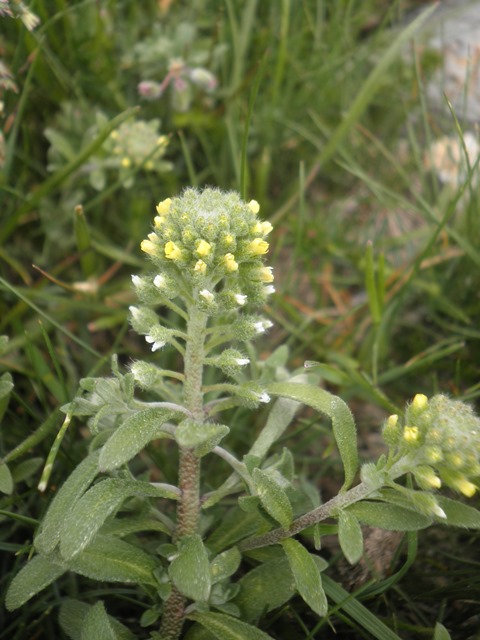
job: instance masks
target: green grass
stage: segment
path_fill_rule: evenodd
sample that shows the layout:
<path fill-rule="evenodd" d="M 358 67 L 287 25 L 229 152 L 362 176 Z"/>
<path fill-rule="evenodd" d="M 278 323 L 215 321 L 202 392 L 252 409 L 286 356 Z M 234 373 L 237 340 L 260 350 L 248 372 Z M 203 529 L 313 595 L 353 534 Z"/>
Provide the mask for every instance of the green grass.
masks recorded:
<path fill-rule="evenodd" d="M 42 468 L 63 419 L 57 408 L 74 397 L 80 378 L 108 372 L 111 355 L 118 352 L 122 365 L 144 354 L 144 345 L 128 331 L 127 310 L 133 299 L 129 275 L 144 267 L 138 245 L 148 232 L 156 202 L 192 184 L 238 190 L 261 203 L 263 216 L 274 222 L 270 263 L 275 266 L 277 294 L 266 311 L 276 324 L 260 351 L 263 358 L 279 344 L 289 345 L 291 367 L 314 360 L 326 386 L 345 398 L 358 415 L 367 458 L 375 431 L 385 416 L 417 393 L 445 392 L 474 403 L 479 397 L 480 238 L 477 195 L 473 179 L 449 191 L 425 168 L 424 155 L 441 132 L 462 138 L 462 126 L 452 114 L 438 120 L 425 104 L 424 84 L 433 64 L 428 56 L 414 60 L 405 55 L 411 35 L 428 16 L 409 24 L 403 19 L 414 3 L 380 0 L 329 2 L 318 0 L 237 0 L 164 3 L 148 0 L 140 2 L 38 0 L 30 5 L 42 22 L 30 33 L 20 20 L 1 17 L 3 58 L 19 90 L 4 93 L 5 160 L 0 170 L 0 333 L 10 338 L 0 358 L 0 373 L 11 371 L 15 385 L 0 431 L 0 452 L 19 477 L 14 494 L 0 498 L 1 595 L 29 550 L 34 530 L 54 490 L 84 456 L 88 442 L 82 423 L 69 426 L 58 451 L 46 496 L 36 490 Z M 332 637 L 371 638 L 362 625 L 362 602 L 376 619 L 401 637 L 431 637 L 437 619 L 457 638 L 473 637 L 478 596 L 478 536 L 437 531 L 421 533 L 416 562 L 397 585 L 379 578 L 381 598 L 360 593 L 349 609 L 338 609 L 324 624 L 304 616 L 300 601 L 265 620 L 269 634 L 301 640 Z M 134 589 L 93 591 L 92 584 L 70 576 L 14 615 L 0 611 L 0 639 L 65 638 L 56 621 L 56 608 L 64 595 L 90 589 L 89 597 L 125 604 L 126 615 L 138 619 L 143 605 Z M 137 97 L 139 80 L 163 80 L 169 60 L 153 47 L 161 34 L 169 40 L 169 53 L 215 72 L 219 85 L 212 95 L 195 87 L 187 111 L 174 111 L 169 93 L 150 103 Z M 104 142 L 121 124 L 160 118 L 159 132 L 170 140 L 164 157 L 172 168 L 155 172 L 145 170 L 150 156 L 124 170 L 108 165 L 114 153 L 105 151 Z M 334 460 L 320 460 L 332 442 L 321 425 L 312 433 L 306 416 L 288 436 L 300 469 L 314 479 L 325 495 L 342 482 Z M 175 468 L 170 452 L 152 451 L 154 461 L 174 482 Z M 92 178 L 92 165 L 104 162 L 106 186 L 98 191 Z M 181 44 L 184 24 L 195 30 L 193 39 Z M 431 558 L 430 540 L 441 549 L 439 558 Z M 401 552 L 391 571 L 397 572 L 406 560 Z M 175 357 L 166 352 L 165 367 L 175 368 Z M 230 417 L 240 425 L 246 414 L 240 410 Z M 247 441 L 240 432 L 237 444 L 240 449 Z M 331 551 L 334 579 L 337 555 Z"/>

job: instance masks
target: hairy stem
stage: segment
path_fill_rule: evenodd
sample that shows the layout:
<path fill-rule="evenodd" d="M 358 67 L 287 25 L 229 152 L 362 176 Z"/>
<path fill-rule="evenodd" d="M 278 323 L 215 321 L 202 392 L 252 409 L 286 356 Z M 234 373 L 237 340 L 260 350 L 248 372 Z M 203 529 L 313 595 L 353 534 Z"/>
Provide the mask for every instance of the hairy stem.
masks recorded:
<path fill-rule="evenodd" d="M 203 378 L 204 346 L 206 334 L 206 327 L 208 316 L 192 305 L 189 310 L 185 356 L 184 361 L 184 405 L 194 420 L 200 422 L 204 422 L 204 414 L 202 384 Z M 181 448 L 179 463 L 179 486 L 181 494 L 177 512 L 177 523 L 174 540 L 177 541 L 184 536 L 197 532 L 200 508 L 200 460 L 195 454 L 193 449 Z M 160 632 L 163 640 L 177 640 L 180 636 L 184 619 L 186 600 L 174 586 L 172 592 L 166 603 Z"/>

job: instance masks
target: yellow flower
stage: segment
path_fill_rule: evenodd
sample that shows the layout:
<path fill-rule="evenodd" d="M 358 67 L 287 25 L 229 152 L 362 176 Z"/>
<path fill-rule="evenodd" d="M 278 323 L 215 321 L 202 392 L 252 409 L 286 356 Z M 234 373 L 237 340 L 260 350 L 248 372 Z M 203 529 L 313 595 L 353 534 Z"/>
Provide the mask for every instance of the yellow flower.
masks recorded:
<path fill-rule="evenodd" d="M 262 234 L 264 235 L 268 235 L 272 230 L 273 228 L 272 224 L 268 221 L 265 221 L 261 223 L 262 230 Z"/>
<path fill-rule="evenodd" d="M 159 203 L 156 208 L 157 213 L 161 216 L 168 214 L 172 202 L 171 198 L 167 198 Z"/>
<path fill-rule="evenodd" d="M 203 260 L 199 259 L 196 263 L 194 268 L 194 272 L 204 275 L 206 272 L 207 266 L 205 262 Z"/>
<path fill-rule="evenodd" d="M 182 254 L 181 250 L 174 242 L 170 241 L 166 243 L 165 248 L 165 255 L 167 259 L 176 260 L 180 258 Z"/>
<path fill-rule="evenodd" d="M 258 235 L 262 234 L 262 223 L 260 222 L 258 222 L 252 227 L 251 232 L 254 234 Z"/>
<path fill-rule="evenodd" d="M 259 238 L 256 238 L 248 244 L 246 248 L 247 252 L 248 252 L 254 255 L 263 255 L 267 253 L 269 248 L 269 243 Z"/>
<path fill-rule="evenodd" d="M 270 283 L 274 281 L 273 271 L 273 267 L 265 267 L 261 268 L 259 273 L 260 279 L 262 282 L 266 283 Z"/>
<path fill-rule="evenodd" d="M 164 225 L 166 221 L 166 218 L 162 216 L 156 216 L 154 219 L 154 226 L 156 229 L 160 229 L 162 225 Z"/>
<path fill-rule="evenodd" d="M 407 426 L 404 427 L 404 432 L 403 436 L 406 442 L 415 442 L 418 440 L 419 432 L 418 427 L 414 426 L 413 427 Z"/>
<path fill-rule="evenodd" d="M 147 235 L 148 238 L 152 243 L 157 244 L 159 243 L 159 239 L 155 232 L 153 232 Z"/>
<path fill-rule="evenodd" d="M 157 253 L 157 245 L 152 242 L 149 240 L 143 240 L 140 246 L 141 250 L 150 255 L 156 255 Z"/>
<path fill-rule="evenodd" d="M 476 493 L 477 487 L 473 483 L 469 481 L 465 478 L 461 478 L 455 483 L 455 487 L 463 494 L 468 497 L 472 497 Z"/>
<path fill-rule="evenodd" d="M 196 249 L 197 254 L 202 257 L 208 256 L 211 251 L 211 245 L 206 241 L 202 239 L 198 243 Z"/>
<path fill-rule="evenodd" d="M 121 161 L 121 165 L 122 167 L 127 168 L 131 166 L 131 160 L 127 157 L 123 157 Z"/>
<path fill-rule="evenodd" d="M 234 255 L 230 253 L 227 253 L 224 257 L 224 261 L 226 269 L 230 272 L 234 272 L 238 270 L 238 264 L 235 260 Z"/>
<path fill-rule="evenodd" d="M 250 209 L 252 213 L 256 214 L 259 212 L 260 208 L 260 206 L 258 202 L 254 200 L 251 200 L 248 204 L 248 208 Z"/>
<path fill-rule="evenodd" d="M 416 394 L 413 400 L 412 405 L 416 411 L 423 411 L 428 405 L 428 399 L 426 395 L 422 394 Z"/>

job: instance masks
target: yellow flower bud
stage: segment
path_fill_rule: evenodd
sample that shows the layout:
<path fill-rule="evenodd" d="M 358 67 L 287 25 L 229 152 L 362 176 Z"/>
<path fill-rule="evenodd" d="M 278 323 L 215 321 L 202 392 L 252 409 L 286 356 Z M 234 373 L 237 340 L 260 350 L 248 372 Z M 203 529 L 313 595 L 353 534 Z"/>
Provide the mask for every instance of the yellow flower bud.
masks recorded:
<path fill-rule="evenodd" d="M 418 411 L 422 411 L 427 408 L 428 404 L 428 399 L 426 395 L 422 394 L 416 394 L 413 400 L 412 405 L 414 409 Z"/>
<path fill-rule="evenodd" d="M 121 161 L 121 166 L 125 168 L 127 168 L 131 166 L 131 160 L 127 157 L 123 157 Z"/>
<path fill-rule="evenodd" d="M 155 232 L 153 232 L 147 235 L 148 238 L 152 243 L 157 244 L 159 243 L 159 239 Z"/>
<path fill-rule="evenodd" d="M 168 214 L 172 201 L 169 197 L 159 203 L 156 208 L 157 213 L 161 216 Z"/>
<path fill-rule="evenodd" d="M 258 202 L 254 200 L 252 200 L 248 203 L 248 207 L 252 213 L 256 214 L 259 212 L 260 208 L 260 206 Z"/>
<path fill-rule="evenodd" d="M 397 426 L 398 420 L 399 418 L 397 414 L 391 414 L 387 420 L 387 426 L 393 428 Z"/>
<path fill-rule="evenodd" d="M 246 248 L 247 252 L 248 252 L 254 255 L 263 255 L 267 253 L 269 248 L 269 243 L 259 238 L 256 238 L 248 244 Z"/>
<path fill-rule="evenodd" d="M 180 258 L 182 254 L 181 250 L 174 242 L 170 241 L 166 243 L 165 248 L 165 257 L 168 259 L 172 260 L 176 260 Z"/>
<path fill-rule="evenodd" d="M 227 234 L 224 239 L 225 244 L 228 245 L 232 244 L 234 240 L 233 236 L 231 234 Z"/>
<path fill-rule="evenodd" d="M 414 426 L 413 427 L 409 426 L 405 426 L 403 436 L 405 441 L 408 442 L 415 442 L 417 441 L 419 436 L 419 432 L 418 427 Z"/>
<path fill-rule="evenodd" d="M 147 170 L 152 170 L 154 167 L 154 163 L 150 160 L 145 163 L 144 168 Z"/>
<path fill-rule="evenodd" d="M 273 229 L 273 225 L 268 221 L 265 221 L 261 223 L 262 231 L 262 233 L 264 236 L 269 234 L 272 230 Z"/>
<path fill-rule="evenodd" d="M 259 273 L 260 279 L 262 282 L 266 283 L 270 283 L 274 281 L 273 271 L 273 267 L 265 267 L 261 268 Z"/>
<path fill-rule="evenodd" d="M 197 244 L 196 251 L 199 256 L 204 257 L 210 254 L 211 250 L 211 245 L 206 241 L 202 239 Z"/>
<path fill-rule="evenodd" d="M 142 251 L 150 255 L 156 255 L 157 253 L 157 245 L 152 242 L 149 240 L 143 240 L 141 243 L 140 247 Z"/>
<path fill-rule="evenodd" d="M 154 219 L 154 226 L 156 229 L 160 229 L 165 223 L 166 222 L 166 218 L 162 216 L 156 216 Z"/>
<path fill-rule="evenodd" d="M 199 259 L 196 263 L 194 268 L 194 272 L 204 275 L 206 272 L 207 266 L 205 262 L 203 260 Z"/>
<path fill-rule="evenodd" d="M 238 264 L 235 260 L 234 255 L 230 253 L 227 253 L 224 257 L 224 261 L 226 269 L 230 272 L 234 272 L 238 270 Z"/>
<path fill-rule="evenodd" d="M 425 449 L 425 456 L 427 461 L 433 464 L 439 462 L 443 459 L 443 454 L 441 449 L 437 446 L 430 446 Z"/>
<path fill-rule="evenodd" d="M 251 229 L 251 232 L 254 234 L 258 235 L 262 234 L 262 224 L 261 222 L 257 222 Z"/>
<path fill-rule="evenodd" d="M 455 488 L 459 490 L 463 494 L 467 497 L 471 497 L 477 492 L 477 487 L 473 483 L 469 481 L 465 478 L 460 478 L 455 484 Z"/>

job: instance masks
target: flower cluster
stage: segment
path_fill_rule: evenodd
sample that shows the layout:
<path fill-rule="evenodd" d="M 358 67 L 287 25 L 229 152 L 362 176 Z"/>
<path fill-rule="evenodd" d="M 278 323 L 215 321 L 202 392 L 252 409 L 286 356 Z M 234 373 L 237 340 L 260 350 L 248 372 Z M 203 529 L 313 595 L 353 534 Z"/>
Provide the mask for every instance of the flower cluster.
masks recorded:
<path fill-rule="evenodd" d="M 396 459 L 405 456 L 412 462 L 411 470 L 418 485 L 424 490 L 438 489 L 443 483 L 469 497 L 473 496 L 477 488 L 472 480 L 480 476 L 480 420 L 469 406 L 462 402 L 453 400 L 444 395 L 437 395 L 429 400 L 422 394 L 417 394 L 411 404 L 407 407 L 404 427 L 400 426 L 400 422 L 397 415 L 390 416 L 385 424 L 383 434 L 386 442 L 394 453 Z"/>
<path fill-rule="evenodd" d="M 258 220 L 259 204 L 253 200 L 245 204 L 235 192 L 226 194 L 214 189 L 207 188 L 202 191 L 187 188 L 180 197 L 172 199 L 168 198 L 158 204 L 153 231 L 141 244 L 141 249 L 150 256 L 158 271 L 152 283 L 168 300 L 180 296 L 198 305 L 210 315 L 227 312 L 247 305 L 260 306 L 274 290 L 272 268 L 264 266 L 263 260 L 270 247 L 266 239 L 272 228 L 271 223 Z M 258 324 L 258 332 L 269 327 Z M 150 285 L 142 285 L 146 292 Z"/>

